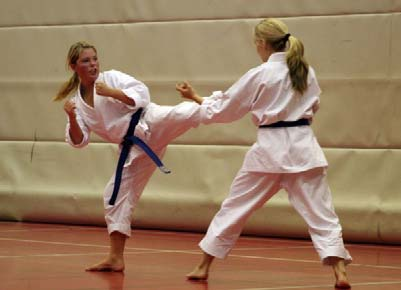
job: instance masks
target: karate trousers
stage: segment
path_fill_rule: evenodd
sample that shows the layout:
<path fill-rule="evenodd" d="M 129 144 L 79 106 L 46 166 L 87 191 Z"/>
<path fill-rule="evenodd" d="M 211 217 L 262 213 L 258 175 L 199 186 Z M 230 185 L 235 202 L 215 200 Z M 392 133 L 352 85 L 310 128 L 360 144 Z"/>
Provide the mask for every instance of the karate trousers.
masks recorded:
<path fill-rule="evenodd" d="M 150 158 L 140 149 L 135 146 L 130 150 L 135 150 L 134 158 L 128 164 L 124 165 L 119 192 L 114 206 L 108 204 L 113 191 L 114 186 L 115 172 L 110 179 L 104 191 L 104 196 L 105 218 L 109 234 L 115 231 L 117 231 L 127 236 L 131 236 L 131 221 L 133 211 L 145 187 L 156 168 L 156 166 Z M 193 102 L 183 102 L 176 106 L 160 106 L 152 103 L 146 107 L 142 118 L 148 126 L 150 133 L 145 141 L 159 157 L 160 159 L 164 156 L 167 146 L 170 142 L 190 129 L 197 127 L 200 123 L 199 112 L 200 106 Z"/>
<path fill-rule="evenodd" d="M 323 264 L 329 264 L 329 257 L 333 256 L 345 259 L 346 265 L 353 260 L 344 246 L 342 236 L 342 229 L 333 207 L 330 189 L 326 180 L 326 168 L 315 168 L 304 172 L 294 173 L 270 173 L 239 171 L 232 184 L 229 195 L 223 202 L 220 209 L 213 219 L 205 236 L 198 245 L 206 253 L 221 259 L 226 257 L 239 237 L 247 220 L 254 211 L 261 207 L 276 193 L 282 188 L 286 190 L 291 204 L 307 223 L 309 231 L 314 247 L 322 260 Z"/>

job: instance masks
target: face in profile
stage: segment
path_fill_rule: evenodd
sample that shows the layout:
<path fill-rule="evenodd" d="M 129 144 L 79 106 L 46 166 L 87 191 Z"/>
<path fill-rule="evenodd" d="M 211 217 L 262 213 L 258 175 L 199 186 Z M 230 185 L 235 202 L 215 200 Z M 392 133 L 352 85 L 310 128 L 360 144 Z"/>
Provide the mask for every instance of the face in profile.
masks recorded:
<path fill-rule="evenodd" d="M 257 54 L 259 55 L 260 59 L 264 62 L 266 62 L 269 57 L 269 53 L 267 48 L 267 44 L 262 40 L 260 39 L 256 39 L 255 37 L 254 42 Z"/>

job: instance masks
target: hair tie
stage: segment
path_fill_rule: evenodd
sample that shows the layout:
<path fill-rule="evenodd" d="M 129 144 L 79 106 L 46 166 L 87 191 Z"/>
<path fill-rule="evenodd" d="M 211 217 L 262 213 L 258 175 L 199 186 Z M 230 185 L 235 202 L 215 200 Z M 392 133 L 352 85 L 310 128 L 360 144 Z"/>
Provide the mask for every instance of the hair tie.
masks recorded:
<path fill-rule="evenodd" d="M 284 35 L 286 36 L 283 37 L 284 42 L 287 42 L 289 38 L 291 35 L 292 34 L 288 33 Z"/>

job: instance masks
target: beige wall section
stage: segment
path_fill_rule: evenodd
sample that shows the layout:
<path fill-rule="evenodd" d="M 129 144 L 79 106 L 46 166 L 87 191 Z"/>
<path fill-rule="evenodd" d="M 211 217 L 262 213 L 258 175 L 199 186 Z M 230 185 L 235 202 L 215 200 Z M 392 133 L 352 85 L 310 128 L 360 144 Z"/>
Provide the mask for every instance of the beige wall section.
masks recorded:
<path fill-rule="evenodd" d="M 103 225 L 102 190 L 114 168 L 117 150 L 114 145 L 98 143 L 81 150 L 75 150 L 64 143 L 44 142 L 25 142 L 3 141 L 0 148 L 3 157 L 0 166 L 2 177 L 0 188 L 0 218 L 4 220 L 18 220 L 94 224 Z M 156 171 L 144 193 L 134 214 L 135 225 L 139 227 L 183 230 L 204 231 L 227 193 L 231 182 L 242 162 L 247 146 L 185 145 L 171 145 L 164 159 L 165 163 L 173 170 L 173 174 L 166 176 Z M 401 201 L 398 166 L 401 162 L 401 150 L 370 150 L 324 149 L 331 165 L 329 175 L 334 202 L 337 212 L 342 219 L 346 240 L 397 243 L 401 240 L 401 230 L 397 222 L 401 217 L 399 206 Z M 307 237 L 305 224 L 288 203 L 287 195 L 283 190 L 254 215 L 249 221 L 244 233 L 260 235 L 302 237 Z"/>
<path fill-rule="evenodd" d="M 53 25 L 67 24 L 66 25 L 89 23 L 111 23 L 167 21 L 181 20 L 228 19 L 268 17 L 296 17 L 302 15 L 332 15 L 361 14 L 397 12 L 401 11 L 401 0 L 356 0 L 352 1 L 344 0 L 329 1 L 323 0 L 279 0 L 253 0 L 251 5 L 244 0 L 161 0 L 149 0 L 143 1 L 119 0 L 117 4 L 111 4 L 109 0 L 87 0 L 83 1 L 77 0 L 62 1 L 58 0 L 40 0 L 32 2 L 25 0 L 2 0 L 2 9 L 0 21 L 1 26 Z"/>
<path fill-rule="evenodd" d="M 0 59 L 0 66 L 7 68 L 0 74 L 0 82 L 3 88 L 1 106 L 14 108 L 6 111 L 0 117 L 8 120 L 20 115 L 25 118 L 17 118 L 16 124 L 10 128 L 5 121 L 0 123 L 0 137 L 5 139 L 12 138 L 31 140 L 32 136 L 46 140 L 63 140 L 63 122 L 50 122 L 46 119 L 36 119 L 37 110 L 47 111 L 47 117 L 53 120 L 62 120 L 57 107 L 46 98 L 57 90 L 58 85 L 68 76 L 64 64 L 66 51 L 71 43 L 78 39 L 87 39 L 97 45 L 104 69 L 115 68 L 133 74 L 150 86 L 154 102 L 165 104 L 173 104 L 179 101 L 173 86 L 177 80 L 190 79 L 202 94 L 208 94 L 213 90 L 226 88 L 248 69 L 259 63 L 252 45 L 252 28 L 258 20 L 223 20 L 211 21 L 178 22 L 49 27 L 5 28 L 0 31 L 1 42 L 8 44 L 1 48 L 5 57 Z M 310 63 L 316 68 L 323 91 L 322 100 L 322 110 L 316 118 L 316 132 L 325 147 L 392 147 L 401 145 L 401 135 L 397 133 L 401 126 L 396 113 L 401 101 L 397 93 L 400 89 L 401 62 L 394 51 L 401 51 L 401 43 L 397 43 L 400 27 L 401 14 L 381 14 L 320 17 L 303 17 L 286 19 L 292 32 L 305 42 Z M 236 145 L 238 141 L 232 140 L 235 127 L 229 127 L 211 139 L 199 134 L 189 133 L 177 142 L 213 143 L 226 144 L 228 140 Z M 243 119 L 240 126 L 249 128 L 241 138 L 241 144 L 251 144 L 254 139 L 254 130 L 249 120 Z M 13 106 L 16 97 L 20 100 L 35 101 L 39 106 Z M 382 118 L 366 118 L 366 112 L 374 111 Z M 36 126 L 26 126 L 26 120 L 32 121 Z M 211 130 L 205 127 L 201 133 Z M 372 42 L 369 36 L 379 41 Z M 383 130 L 383 124 L 389 129 Z M 363 32 L 368 29 L 369 34 Z"/>
<path fill-rule="evenodd" d="M 180 101 L 173 87 L 176 81 L 189 79 L 203 96 L 217 89 L 225 89 L 250 68 L 259 64 L 252 42 L 252 28 L 262 17 L 273 16 L 283 18 L 289 26 L 291 33 L 304 41 L 308 59 L 315 68 L 323 90 L 321 109 L 312 126 L 330 162 L 329 177 L 336 209 L 342 221 L 345 240 L 401 243 L 401 231 L 397 222 L 400 217 L 401 182 L 399 176 L 401 169 L 401 59 L 397 56 L 401 50 L 401 1 L 324 1 L 320 0 L 278 1 L 253 1 L 250 7 L 245 0 L 197 1 L 120 1 L 116 4 L 106 0 L 86 1 L 38 1 L 3 1 L 0 13 L 0 67 L 0 155 L 0 219 L 95 224 L 103 225 L 102 190 L 115 166 L 117 149 L 115 145 L 107 144 L 94 135 L 90 147 L 80 150 L 71 148 L 64 141 L 65 118 L 60 104 L 49 101 L 59 86 L 69 75 L 65 68 L 65 57 L 70 44 L 83 38 L 97 45 L 103 70 L 114 68 L 132 74 L 150 87 L 153 101 L 163 104 L 175 104 Z M 248 116 L 232 124 L 203 126 L 180 137 L 169 148 L 164 161 L 174 170 L 170 177 L 156 173 L 147 187 L 134 215 L 136 226 L 157 228 L 204 231 L 228 191 L 231 181 L 241 165 L 245 153 L 255 138 L 255 129 Z M 250 219 L 244 232 L 248 234 L 307 237 L 306 227 L 288 203 L 285 192 L 281 192 Z"/>

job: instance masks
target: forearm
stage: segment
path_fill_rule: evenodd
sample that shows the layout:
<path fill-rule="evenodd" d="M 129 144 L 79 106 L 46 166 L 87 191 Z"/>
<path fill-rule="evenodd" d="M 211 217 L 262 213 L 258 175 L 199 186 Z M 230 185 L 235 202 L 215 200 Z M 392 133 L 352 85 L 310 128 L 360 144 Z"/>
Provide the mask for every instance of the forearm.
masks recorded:
<path fill-rule="evenodd" d="M 192 98 L 192 100 L 199 104 L 202 104 L 203 100 L 203 97 L 199 96 L 198 94 L 194 94 Z"/>
<path fill-rule="evenodd" d="M 70 124 L 69 131 L 70 138 L 71 140 L 75 145 L 80 144 L 82 143 L 84 136 L 82 131 L 77 122 L 75 117 L 71 117 L 70 115 L 69 120 L 70 121 L 69 124 Z"/>
<path fill-rule="evenodd" d="M 135 106 L 136 105 L 134 100 L 126 96 L 122 90 L 116 89 L 110 89 L 110 91 L 108 95 L 110 97 L 120 101 L 126 104 L 131 106 Z"/>

